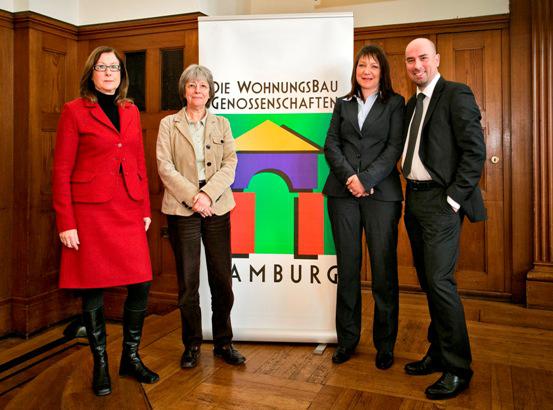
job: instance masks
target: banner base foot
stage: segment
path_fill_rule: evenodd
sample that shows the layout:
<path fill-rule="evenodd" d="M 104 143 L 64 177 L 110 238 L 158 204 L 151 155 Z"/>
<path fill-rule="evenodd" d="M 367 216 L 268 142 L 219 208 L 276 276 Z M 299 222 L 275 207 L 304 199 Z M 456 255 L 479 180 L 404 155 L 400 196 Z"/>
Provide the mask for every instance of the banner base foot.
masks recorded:
<path fill-rule="evenodd" d="M 320 343 L 322 344 L 318 344 L 316 348 L 314 349 L 313 354 L 320 355 L 322 355 L 326 349 L 327 345 L 326 343 Z"/>

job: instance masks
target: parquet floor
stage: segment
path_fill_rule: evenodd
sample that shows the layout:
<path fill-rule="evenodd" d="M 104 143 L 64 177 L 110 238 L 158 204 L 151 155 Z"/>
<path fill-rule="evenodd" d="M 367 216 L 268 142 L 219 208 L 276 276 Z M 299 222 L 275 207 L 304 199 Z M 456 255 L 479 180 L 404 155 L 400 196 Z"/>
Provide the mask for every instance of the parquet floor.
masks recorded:
<path fill-rule="evenodd" d="M 426 350 L 425 336 L 428 319 L 424 298 L 419 295 L 401 295 L 400 330 L 395 352 L 396 359 L 393 367 L 385 372 L 374 368 L 375 351 L 372 345 L 370 323 L 372 299 L 365 293 L 364 315 L 366 326 L 356 355 L 347 363 L 340 365 L 331 364 L 332 346 L 321 355 L 313 354 L 314 344 L 235 343 L 248 360 L 245 366 L 232 367 L 213 357 L 210 343 L 203 344 L 200 364 L 196 369 L 182 370 L 179 366 L 181 352 L 179 315 L 176 311 L 162 317 L 148 317 L 141 349 L 142 359 L 162 377 L 155 385 L 142 385 L 117 375 L 121 338 L 120 325 L 113 324 L 108 326 L 110 363 L 114 393 L 104 397 L 95 397 L 90 389 L 91 358 L 87 347 L 80 346 L 54 360 L 30 381 L 16 388 L 8 388 L 13 376 L 0 373 L 0 407 L 11 409 L 210 409 L 214 408 L 271 409 L 553 409 L 553 312 L 537 311 L 497 302 L 465 301 L 474 360 L 473 365 L 474 375 L 470 389 L 455 399 L 431 402 L 426 399 L 423 392 L 439 375 L 417 377 L 405 375 L 402 368 L 406 362 L 420 358 Z M 0 364 L 16 352 L 22 352 L 26 343 L 38 343 L 32 340 L 15 346 L 0 345 Z M 491 317 L 501 324 L 486 322 Z"/>

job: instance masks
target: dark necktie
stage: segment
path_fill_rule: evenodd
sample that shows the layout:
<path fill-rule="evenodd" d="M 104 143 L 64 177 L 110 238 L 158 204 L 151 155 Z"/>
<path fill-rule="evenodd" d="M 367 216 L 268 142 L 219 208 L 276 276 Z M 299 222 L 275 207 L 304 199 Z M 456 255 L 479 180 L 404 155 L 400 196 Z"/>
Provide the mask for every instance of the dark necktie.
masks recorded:
<path fill-rule="evenodd" d="M 417 96 L 416 106 L 413 119 L 410 127 L 408 144 L 404 162 L 403 167 L 403 172 L 406 178 L 410 174 L 418 133 L 423 114 L 423 101 L 425 97 L 424 93 L 419 93 Z"/>

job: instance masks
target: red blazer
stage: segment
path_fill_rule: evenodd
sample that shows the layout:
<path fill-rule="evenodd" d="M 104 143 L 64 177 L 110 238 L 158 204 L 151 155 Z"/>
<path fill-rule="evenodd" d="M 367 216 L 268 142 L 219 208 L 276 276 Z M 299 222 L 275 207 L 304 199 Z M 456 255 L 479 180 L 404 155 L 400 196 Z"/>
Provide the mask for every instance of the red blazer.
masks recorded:
<path fill-rule="evenodd" d="M 150 207 L 147 176 L 146 172 L 140 115 L 136 106 L 131 102 L 119 107 L 120 133 L 116 129 L 98 104 L 81 98 L 65 103 L 58 126 L 53 169 L 53 198 L 56 214 L 58 231 L 62 232 L 77 227 L 73 211 L 73 203 L 100 203 L 109 201 L 113 196 L 116 181 L 121 167 L 128 192 L 131 198 L 137 201 L 143 201 L 143 217 L 150 217 Z"/>

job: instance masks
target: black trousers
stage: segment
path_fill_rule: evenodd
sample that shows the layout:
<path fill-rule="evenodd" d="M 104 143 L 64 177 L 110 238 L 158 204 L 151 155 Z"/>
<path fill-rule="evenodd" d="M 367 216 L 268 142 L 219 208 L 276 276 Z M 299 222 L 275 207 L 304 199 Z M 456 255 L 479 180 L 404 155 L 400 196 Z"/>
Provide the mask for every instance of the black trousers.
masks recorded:
<path fill-rule="evenodd" d="M 338 268 L 337 302 L 336 311 L 336 325 L 338 344 L 348 349 L 354 350 L 359 342 L 361 331 L 361 314 L 362 308 L 360 274 L 362 262 L 362 233 L 364 229 L 370 258 L 372 277 L 372 292 L 375 303 L 373 323 L 373 341 L 377 350 L 393 351 L 398 329 L 399 293 L 398 288 L 397 255 L 398 225 L 401 214 L 401 201 L 388 202 L 375 200 L 369 197 L 362 198 L 346 197 L 328 197 L 328 210 L 336 249 Z"/>
<path fill-rule="evenodd" d="M 405 222 L 411 245 L 416 270 L 421 287 L 426 292 L 431 320 L 428 332 L 428 339 L 430 346 L 428 353 L 432 358 L 441 363 L 445 369 L 462 377 L 469 377 L 473 374 L 470 368 L 471 358 L 471 351 L 462 303 L 458 293 L 454 275 L 458 258 L 460 235 L 463 217 L 462 212 L 456 213 L 447 202 L 447 198 L 444 188 L 438 187 L 422 190 L 417 190 L 408 183 L 405 216 Z"/>
<path fill-rule="evenodd" d="M 146 311 L 148 295 L 151 284 L 151 282 L 140 283 L 127 285 L 127 296 L 124 307 L 128 310 L 139 311 Z M 83 311 L 93 311 L 103 306 L 103 296 L 104 288 L 95 288 L 93 289 L 84 289 L 80 291 L 82 298 L 82 307 Z"/>
<path fill-rule="evenodd" d="M 206 256 L 209 287 L 211 292 L 212 322 L 213 338 L 215 345 L 222 345 L 230 343 L 233 337 L 230 315 L 234 299 L 232 287 L 230 236 L 230 212 L 220 216 L 215 215 L 205 218 L 196 213 L 191 216 L 184 216 L 168 215 L 168 229 L 170 242 L 175 255 L 177 276 L 179 290 L 178 303 L 181 312 L 182 332 L 182 341 L 185 346 L 199 345 L 202 341 L 202 325 L 199 295 L 199 282 L 201 241 L 203 241 Z"/>

